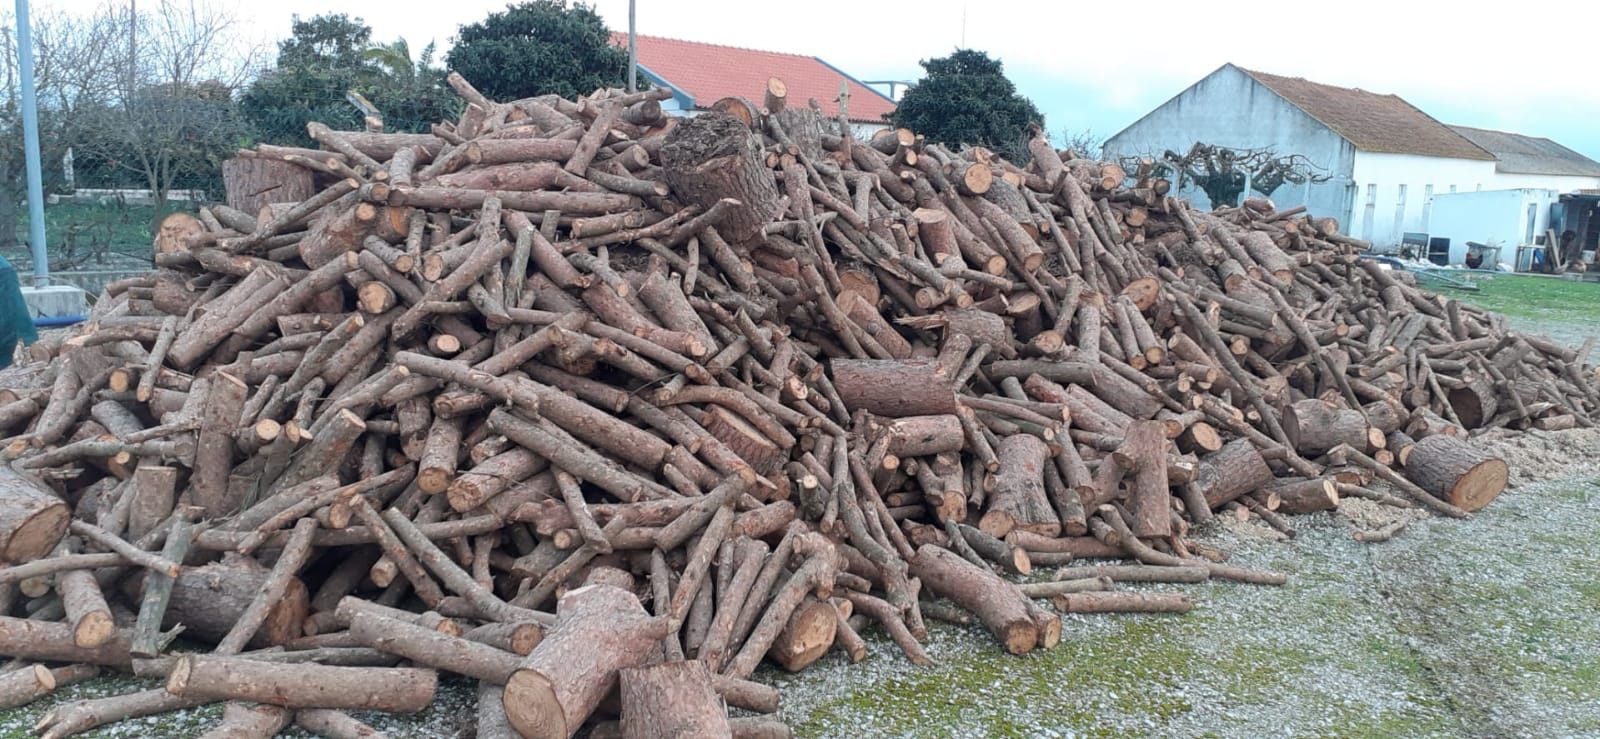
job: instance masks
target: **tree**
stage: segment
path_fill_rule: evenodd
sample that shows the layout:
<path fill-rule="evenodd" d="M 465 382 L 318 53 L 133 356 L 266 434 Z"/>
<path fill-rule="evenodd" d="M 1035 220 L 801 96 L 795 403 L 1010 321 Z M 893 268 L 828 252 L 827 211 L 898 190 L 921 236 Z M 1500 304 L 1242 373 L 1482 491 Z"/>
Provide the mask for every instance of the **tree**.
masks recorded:
<path fill-rule="evenodd" d="M 88 162 L 129 172 L 152 194 L 158 217 L 165 212 L 169 192 L 180 184 L 215 191 L 220 162 L 245 141 L 246 130 L 233 102 L 234 91 L 249 77 L 255 66 L 256 52 L 240 35 L 238 22 L 227 10 L 186 0 L 163 0 L 151 11 L 130 19 L 126 14 L 109 18 L 111 28 L 121 31 L 115 44 L 116 94 L 111 101 L 85 108 L 77 118 L 82 131 L 78 143 Z M 131 44 L 127 34 L 136 34 Z"/>
<path fill-rule="evenodd" d="M 318 121 L 335 128 L 360 128 L 363 124 L 362 114 L 345 100 L 351 90 L 369 99 L 382 115 L 386 130 L 424 132 L 435 122 L 455 116 L 459 104 L 443 85 L 444 71 L 434 64 L 431 43 L 414 62 L 404 39 L 374 45 L 369 27 L 361 19 L 338 13 L 304 19 L 294 18 L 290 37 L 280 42 L 275 68 L 263 73 L 240 97 L 240 108 L 259 139 L 280 143 L 313 144 L 306 132 L 306 122 Z"/>
<path fill-rule="evenodd" d="M 1021 162 L 1027 160 L 1026 145 L 1031 126 L 1042 125 L 1043 117 L 1030 100 L 1016 92 L 1014 85 L 1005 77 L 1001 62 L 980 51 L 961 49 L 948 56 L 919 62 L 925 71 L 923 78 L 907 90 L 890 119 L 895 125 L 912 129 L 934 141 L 949 144 L 979 145 L 998 151 L 1014 161 Z"/>
<path fill-rule="evenodd" d="M 592 7 L 581 2 L 569 4 L 566 0 L 534 0 L 507 7 L 506 11 L 493 13 L 480 22 L 461 26 L 456 43 L 446 55 L 447 67 L 463 75 L 490 99 L 511 100 L 551 93 L 572 98 L 605 87 L 624 86 L 627 68 L 627 52 L 610 44 L 610 31 Z"/>
<path fill-rule="evenodd" d="M 1060 137 L 1062 148 L 1069 150 L 1078 156 L 1091 159 L 1100 157 L 1105 145 L 1105 139 L 1097 134 L 1091 129 L 1085 129 L 1075 132 L 1068 129 L 1062 129 Z"/>
<path fill-rule="evenodd" d="M 1296 154 L 1280 156 L 1272 148 L 1238 149 L 1196 142 L 1185 155 L 1169 150 L 1163 154 L 1158 165 L 1158 173 L 1176 178 L 1179 190 L 1189 180 L 1205 192 L 1213 208 L 1237 205 L 1247 188 L 1269 198 L 1284 183 L 1300 184 L 1326 182 L 1330 176 L 1304 156 Z M 1124 166 L 1132 172 L 1138 158 L 1124 161 Z"/>
<path fill-rule="evenodd" d="M 61 161 L 81 132 L 78 125 L 80 111 L 112 98 L 116 86 L 114 52 L 116 33 L 104 17 L 76 18 L 43 12 L 32 17 L 41 150 L 46 190 L 56 189 L 62 180 Z M 8 11 L 0 16 L 0 115 L 0 246 L 16 245 L 21 208 L 26 196 L 22 124 L 20 113 L 20 82 L 14 18 Z"/>

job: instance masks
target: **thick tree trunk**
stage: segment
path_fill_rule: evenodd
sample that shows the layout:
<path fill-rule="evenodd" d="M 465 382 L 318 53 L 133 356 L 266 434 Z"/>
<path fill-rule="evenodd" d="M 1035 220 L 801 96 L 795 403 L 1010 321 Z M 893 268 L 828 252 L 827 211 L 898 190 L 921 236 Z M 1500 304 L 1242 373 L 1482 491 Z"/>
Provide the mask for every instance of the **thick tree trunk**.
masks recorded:
<path fill-rule="evenodd" d="M 1383 433 L 1368 425 L 1361 411 L 1345 408 L 1323 400 L 1309 399 L 1294 403 L 1283 412 L 1282 426 L 1291 443 L 1301 455 L 1310 458 L 1319 456 L 1343 443 L 1366 452 L 1384 446 Z"/>
<path fill-rule="evenodd" d="M 1241 438 L 1227 444 L 1220 450 L 1202 459 L 1195 484 L 1213 510 L 1243 495 L 1258 489 L 1267 484 L 1273 479 L 1273 474 L 1258 450 L 1248 439 Z"/>
<path fill-rule="evenodd" d="M 679 197 L 708 210 L 726 197 L 739 201 L 740 205 L 729 210 L 717 232 L 735 245 L 758 235 L 764 225 L 777 217 L 780 198 L 772 169 L 766 166 L 759 138 L 735 118 L 727 115 L 706 114 L 678 123 L 667 135 L 660 152 L 667 180 Z"/>
<path fill-rule="evenodd" d="M 1024 596 L 1015 587 L 987 569 L 981 568 L 942 548 L 929 544 L 919 548 L 909 563 L 911 573 L 935 594 L 949 599 L 975 614 L 1010 653 L 1020 655 L 1030 651 L 1038 644 L 1039 629 L 1032 618 Z"/>
<path fill-rule="evenodd" d="M 849 411 L 865 410 L 874 414 L 893 417 L 955 413 L 957 408 L 955 393 L 951 380 L 941 372 L 937 363 L 931 359 L 883 360 L 835 358 L 830 362 L 834 387 Z"/>
<path fill-rule="evenodd" d="M 768 651 L 767 656 L 789 672 L 798 672 L 804 669 L 826 654 L 833 644 L 837 625 L 837 611 L 832 604 L 808 596 L 790 615 L 784 627 Z"/>
<path fill-rule="evenodd" d="M 16 471 L 9 465 L 0 464 L 0 560 L 11 563 L 24 563 L 45 556 L 53 550 L 67 531 L 71 512 L 66 504 L 34 479 Z"/>
<path fill-rule="evenodd" d="M 1462 440 L 1447 435 L 1433 435 L 1421 440 L 1412 449 L 1405 469 L 1407 476 L 1427 493 L 1467 511 L 1476 511 L 1487 505 L 1506 488 L 1509 471 L 1506 462 L 1498 457 L 1493 457 Z"/>
<path fill-rule="evenodd" d="M 995 451 L 1001 465 L 995 476 L 994 489 L 990 495 L 985 521 L 994 516 L 1007 516 L 1013 526 L 984 526 L 985 530 L 997 536 L 1003 536 L 1015 528 L 1049 537 L 1058 536 L 1061 530 L 1061 523 L 1046 494 L 1043 480 L 1044 466 L 1050 458 L 1049 448 L 1043 441 L 1029 434 L 1015 434 L 1001 440 Z"/>
<path fill-rule="evenodd" d="M 164 621 L 164 629 L 183 624 L 186 636 L 213 642 L 222 639 L 245 612 L 270 575 L 270 571 L 247 558 L 230 557 L 199 567 L 185 567 L 175 581 Z M 309 610 L 309 596 L 305 585 L 297 578 L 290 578 L 285 597 L 269 610 L 267 617 L 248 644 L 257 648 L 279 645 L 299 635 L 301 626 Z"/>
<path fill-rule="evenodd" d="M 256 214 L 268 203 L 300 202 L 317 193 L 313 182 L 314 173 L 309 169 L 277 159 L 256 157 L 235 157 L 222 162 L 222 174 L 228 206 L 247 214 Z"/>
<path fill-rule="evenodd" d="M 702 661 L 662 662 L 653 666 L 623 669 L 620 673 L 623 736 L 629 739 L 673 739 L 679 737 L 731 737 L 726 709 L 712 687 L 710 672 Z"/>
<path fill-rule="evenodd" d="M 668 630 L 666 617 L 651 618 L 633 594 L 612 586 L 596 585 L 567 592 L 559 601 L 557 613 L 560 620 L 509 679 L 504 692 L 505 711 L 513 727 L 524 737 L 553 737 L 565 739 L 574 735 L 618 681 L 619 671 L 644 663 L 655 646 Z"/>

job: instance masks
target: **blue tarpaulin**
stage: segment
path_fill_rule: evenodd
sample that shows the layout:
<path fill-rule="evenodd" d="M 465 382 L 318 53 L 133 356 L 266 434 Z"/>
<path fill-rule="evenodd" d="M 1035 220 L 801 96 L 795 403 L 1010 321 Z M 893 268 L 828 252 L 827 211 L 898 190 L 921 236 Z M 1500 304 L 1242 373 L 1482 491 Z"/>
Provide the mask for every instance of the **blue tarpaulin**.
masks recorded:
<path fill-rule="evenodd" d="M 37 333 L 22 293 L 18 274 L 13 266 L 0 256 L 0 369 L 10 365 L 18 343 L 29 344 L 37 339 Z"/>

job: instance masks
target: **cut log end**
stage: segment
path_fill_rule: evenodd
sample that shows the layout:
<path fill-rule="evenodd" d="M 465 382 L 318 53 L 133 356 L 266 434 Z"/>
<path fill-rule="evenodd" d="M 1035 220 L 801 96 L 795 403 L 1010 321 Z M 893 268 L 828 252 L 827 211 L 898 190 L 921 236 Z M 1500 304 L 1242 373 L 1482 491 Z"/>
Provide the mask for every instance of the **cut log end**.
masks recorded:
<path fill-rule="evenodd" d="M 523 737 L 530 739 L 565 739 L 571 735 L 575 727 L 569 729 L 564 711 L 557 697 L 555 688 L 545 676 L 531 670 L 520 670 L 512 675 L 506 686 L 504 706 L 507 717 L 514 729 Z"/>

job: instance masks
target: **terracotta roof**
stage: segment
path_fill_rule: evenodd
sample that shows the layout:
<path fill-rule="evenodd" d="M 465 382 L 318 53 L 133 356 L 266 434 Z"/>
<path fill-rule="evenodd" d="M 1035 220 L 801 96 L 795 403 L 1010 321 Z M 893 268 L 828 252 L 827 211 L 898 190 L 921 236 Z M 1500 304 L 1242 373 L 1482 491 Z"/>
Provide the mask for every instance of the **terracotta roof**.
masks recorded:
<path fill-rule="evenodd" d="M 1511 173 L 1600 177 L 1600 163 L 1547 138 L 1533 137 L 1514 133 L 1451 125 L 1452 129 L 1494 155 L 1497 161 L 1496 168 L 1498 172 Z"/>
<path fill-rule="evenodd" d="M 760 106 L 769 77 L 778 77 L 786 83 L 790 105 L 806 105 L 809 98 L 816 98 L 825 114 L 834 115 L 838 111 L 835 102 L 841 81 L 848 81 L 850 88 L 849 114 L 852 121 L 867 123 L 884 123 L 883 116 L 896 108 L 894 101 L 816 57 L 641 35 L 638 39 L 638 62 L 642 71 L 691 97 L 694 107 L 705 108 L 722 97 L 743 96 Z M 612 33 L 612 44 L 625 47 L 627 43 L 626 33 Z"/>
<path fill-rule="evenodd" d="M 1383 153 L 1396 153 L 1479 160 L 1493 160 L 1495 156 L 1397 96 L 1379 94 L 1355 88 L 1345 88 L 1249 70 L 1241 70 L 1363 151 Z"/>

